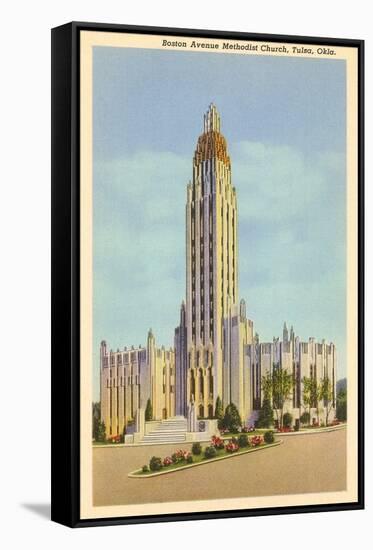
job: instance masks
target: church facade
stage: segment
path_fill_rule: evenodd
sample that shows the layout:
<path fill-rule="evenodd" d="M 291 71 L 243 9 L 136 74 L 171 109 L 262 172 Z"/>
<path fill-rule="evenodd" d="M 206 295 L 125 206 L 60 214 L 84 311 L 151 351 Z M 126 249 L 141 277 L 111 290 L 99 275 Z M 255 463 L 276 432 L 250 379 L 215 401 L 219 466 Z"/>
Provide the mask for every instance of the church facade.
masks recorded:
<path fill-rule="evenodd" d="M 180 322 L 174 333 L 174 347 L 170 349 L 156 347 L 154 334 L 149 330 L 146 347 L 109 351 L 105 341 L 101 342 L 100 360 L 101 419 L 105 422 L 107 436 L 122 434 L 125 427 L 133 420 L 138 408 L 145 408 L 147 401 L 151 401 L 154 419 L 158 420 L 174 416 L 186 416 L 188 405 L 193 402 L 200 418 L 213 418 L 217 397 L 225 408 L 230 402 L 236 405 L 244 423 L 254 423 L 262 403 L 261 378 L 275 368 L 284 368 L 293 374 L 293 395 L 287 404 L 287 410 L 297 419 L 304 410 L 302 399 L 302 378 L 312 376 L 319 380 L 326 376 L 331 380 L 335 401 L 336 383 L 336 352 L 334 344 L 318 343 L 311 339 L 302 343 L 291 328 L 290 335 L 285 325 L 282 340 L 275 339 L 270 343 L 260 343 L 253 330 L 253 321 L 247 317 L 245 300 L 239 298 L 238 282 L 237 197 L 231 174 L 231 163 L 225 139 L 221 132 L 219 115 L 214 104 L 210 106 L 204 117 L 203 133 L 198 139 L 193 159 L 192 179 L 187 186 L 186 215 L 186 296 L 180 307 Z"/>

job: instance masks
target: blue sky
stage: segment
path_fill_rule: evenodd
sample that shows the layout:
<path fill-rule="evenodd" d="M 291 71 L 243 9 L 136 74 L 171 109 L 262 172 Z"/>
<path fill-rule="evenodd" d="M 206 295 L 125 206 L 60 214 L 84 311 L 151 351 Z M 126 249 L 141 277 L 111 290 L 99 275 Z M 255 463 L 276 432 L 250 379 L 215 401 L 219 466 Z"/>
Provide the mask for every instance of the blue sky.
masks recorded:
<path fill-rule="evenodd" d="M 185 295 L 185 225 L 184 214 L 187 184 L 192 175 L 192 158 L 197 139 L 202 131 L 204 113 L 213 101 L 219 111 L 232 162 L 232 178 L 237 190 L 239 217 L 239 295 L 247 300 L 247 312 L 263 342 L 280 334 L 285 319 L 304 340 L 311 336 L 337 343 L 340 377 L 345 376 L 345 296 L 346 292 L 345 235 L 345 65 L 343 60 L 312 59 L 97 47 L 94 51 L 94 219 L 94 393 L 98 395 L 98 352 L 100 340 L 106 339 L 111 348 L 145 344 L 148 327 L 153 328 L 158 344 L 173 345 L 173 332 L 178 320 L 180 304 Z"/>

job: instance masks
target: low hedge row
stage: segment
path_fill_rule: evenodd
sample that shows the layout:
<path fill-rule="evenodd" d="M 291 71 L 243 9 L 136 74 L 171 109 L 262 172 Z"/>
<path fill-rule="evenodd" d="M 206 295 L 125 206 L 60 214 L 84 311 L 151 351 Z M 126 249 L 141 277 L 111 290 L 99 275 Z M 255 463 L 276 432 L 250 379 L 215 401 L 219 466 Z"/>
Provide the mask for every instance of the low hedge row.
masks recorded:
<path fill-rule="evenodd" d="M 145 473 L 150 471 L 155 472 L 160 471 L 163 467 L 167 467 L 175 464 L 184 462 L 188 464 L 194 463 L 194 457 L 198 457 L 203 453 L 204 459 L 211 459 L 217 456 L 219 451 L 224 449 L 228 453 L 233 453 L 248 447 L 256 447 L 263 444 L 270 444 L 274 442 L 274 435 L 273 431 L 266 431 L 264 436 L 257 435 L 250 438 L 246 433 L 241 433 L 237 438 L 233 437 L 227 442 L 217 436 L 213 436 L 210 443 L 203 449 L 200 442 L 194 442 L 190 451 L 179 449 L 170 456 L 166 456 L 163 460 L 159 457 L 154 456 L 150 459 L 149 464 L 142 467 L 142 471 Z"/>

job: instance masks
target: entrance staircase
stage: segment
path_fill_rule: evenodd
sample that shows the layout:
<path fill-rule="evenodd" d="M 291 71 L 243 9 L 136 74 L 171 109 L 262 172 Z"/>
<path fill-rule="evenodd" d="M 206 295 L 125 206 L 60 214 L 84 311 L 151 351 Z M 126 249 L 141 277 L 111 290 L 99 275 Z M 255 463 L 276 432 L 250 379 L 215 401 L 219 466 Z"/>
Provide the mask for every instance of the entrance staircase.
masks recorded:
<path fill-rule="evenodd" d="M 187 421 L 183 416 L 178 416 L 160 421 L 158 424 L 155 424 L 153 430 L 143 436 L 142 443 L 145 444 L 152 444 L 175 443 L 181 443 L 186 441 Z"/>

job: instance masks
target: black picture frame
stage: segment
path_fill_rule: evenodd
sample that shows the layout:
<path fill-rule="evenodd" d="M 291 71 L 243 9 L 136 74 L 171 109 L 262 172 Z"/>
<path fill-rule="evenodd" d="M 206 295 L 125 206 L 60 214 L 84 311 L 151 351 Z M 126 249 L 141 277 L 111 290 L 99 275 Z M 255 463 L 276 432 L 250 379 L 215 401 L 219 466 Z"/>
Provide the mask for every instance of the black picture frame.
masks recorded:
<path fill-rule="evenodd" d="M 363 509 L 364 505 L 364 41 L 359 40 L 234 32 L 79 22 L 73 22 L 52 29 L 52 174 L 52 383 L 52 490 L 52 520 L 71 527 L 178 521 L 278 514 L 288 514 Z M 80 78 L 80 32 L 89 30 L 117 33 L 134 33 L 203 38 L 217 38 L 334 46 L 354 47 L 358 50 L 358 366 L 358 498 L 356 502 L 267 508 L 128 517 L 117 517 L 94 519 L 81 519 L 79 510 L 80 496 L 80 434 L 79 421 L 80 399 L 80 368 L 79 364 L 80 342 L 79 332 L 80 322 L 79 298 L 80 278 L 79 268 L 80 250 L 79 180 L 80 168 L 79 142 L 80 128 L 79 88 Z"/>

